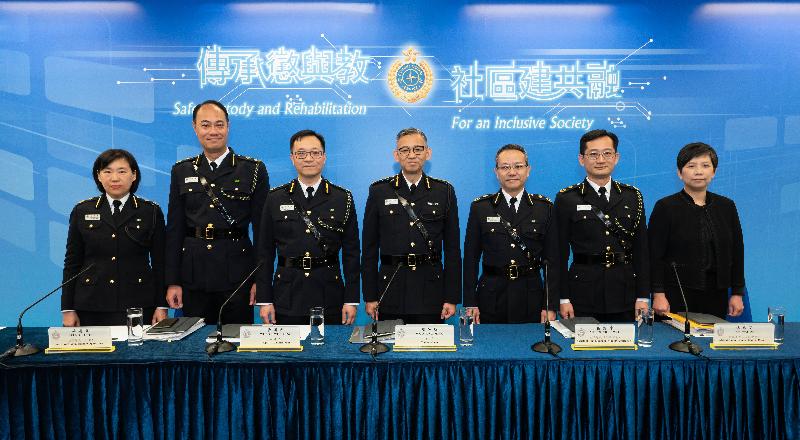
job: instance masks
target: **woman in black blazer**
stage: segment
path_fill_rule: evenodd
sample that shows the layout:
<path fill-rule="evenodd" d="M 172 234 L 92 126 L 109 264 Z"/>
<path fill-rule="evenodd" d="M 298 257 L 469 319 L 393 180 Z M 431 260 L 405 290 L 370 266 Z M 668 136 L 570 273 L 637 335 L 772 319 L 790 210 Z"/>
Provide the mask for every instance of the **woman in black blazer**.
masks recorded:
<path fill-rule="evenodd" d="M 658 201 L 652 212 L 648 229 L 651 263 L 651 282 L 653 294 L 653 308 L 658 313 L 685 310 L 675 275 L 676 269 L 680 277 L 690 312 L 707 313 L 718 317 L 739 316 L 743 310 L 743 296 L 745 292 L 743 237 L 737 209 L 732 200 L 708 191 L 708 187 L 715 174 L 718 163 L 718 157 L 714 149 L 705 143 L 690 143 L 681 149 L 677 158 L 678 177 L 684 182 L 684 190 Z M 729 297 L 728 288 L 733 291 Z"/>
<path fill-rule="evenodd" d="M 64 326 L 121 325 L 126 324 L 126 307 L 143 307 L 146 319 L 152 316 L 153 323 L 167 317 L 166 291 L 164 284 L 164 214 L 158 205 L 134 195 L 139 183 L 139 167 L 134 157 L 126 150 L 110 149 L 100 154 L 94 163 L 92 174 L 101 195 L 78 203 L 73 209 L 70 218 L 63 274 L 63 280 L 67 280 L 89 265 L 94 265 L 78 279 L 64 286 L 62 292 L 62 321 Z"/>

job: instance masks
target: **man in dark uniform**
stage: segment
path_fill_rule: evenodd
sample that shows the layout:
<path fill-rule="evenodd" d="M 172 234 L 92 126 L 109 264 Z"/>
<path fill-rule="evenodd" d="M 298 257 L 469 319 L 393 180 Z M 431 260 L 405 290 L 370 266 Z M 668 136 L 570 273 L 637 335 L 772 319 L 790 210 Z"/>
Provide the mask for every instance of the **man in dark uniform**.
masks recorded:
<path fill-rule="evenodd" d="M 219 309 L 224 301 L 255 267 L 255 253 L 249 235 L 248 226 L 253 224 L 253 241 L 257 243 L 259 235 L 258 224 L 269 187 L 267 171 L 263 163 L 258 160 L 235 154 L 227 145 L 229 122 L 227 111 L 220 102 L 207 101 L 194 108 L 193 127 L 203 150 L 202 154 L 178 162 L 172 167 L 166 235 L 166 264 L 167 300 L 171 308 L 183 308 L 184 315 L 203 317 L 207 323 L 216 323 Z M 249 301 L 246 291 L 236 295 L 223 311 L 223 323 L 253 323 L 252 305 L 255 301 L 255 279 L 252 284 L 244 289 L 250 291 Z"/>
<path fill-rule="evenodd" d="M 312 130 L 301 130 L 290 138 L 290 156 L 299 176 L 295 179 L 270 191 L 261 220 L 258 255 L 265 263 L 258 276 L 257 303 L 260 307 L 260 316 L 265 323 L 289 324 L 308 324 L 310 307 L 324 306 L 325 323 L 353 324 L 360 297 L 360 254 L 357 219 L 351 192 L 333 184 L 321 176 L 326 159 L 324 137 Z M 277 271 L 273 269 L 277 250 Z M 340 255 L 344 274 L 344 279 L 340 268 Z"/>
<path fill-rule="evenodd" d="M 508 143 L 497 151 L 495 173 L 502 188 L 497 193 L 487 194 L 476 199 L 471 205 L 464 247 L 464 305 L 477 323 L 509 323 L 542 322 L 556 319 L 555 310 L 558 306 L 558 238 L 555 215 L 552 202 L 544 196 L 528 193 L 524 187 L 530 172 L 530 167 L 527 154 L 522 146 Z M 540 269 L 546 261 L 550 301 L 550 310 L 548 314 Z M 478 278 L 481 256 L 483 260 L 482 277 Z"/>
<path fill-rule="evenodd" d="M 557 214 L 560 252 L 561 288 L 560 314 L 564 317 L 593 317 L 602 322 L 619 322 L 634 321 L 636 309 L 647 308 L 649 299 L 649 269 L 646 224 L 642 195 L 638 189 L 611 179 L 612 172 L 619 160 L 617 135 L 605 130 L 591 130 L 580 138 L 579 164 L 586 169 L 587 176 L 584 181 L 561 190 L 556 198 L 555 205 Z M 572 266 L 567 270 L 570 248 L 572 252 Z"/>
<path fill-rule="evenodd" d="M 423 171 L 424 164 L 432 155 L 424 133 L 416 128 L 409 128 L 398 132 L 394 159 L 400 164 L 401 173 L 375 182 L 370 186 L 363 228 L 363 248 L 362 273 L 367 313 L 373 317 L 379 305 L 381 320 L 403 319 L 405 323 L 437 323 L 453 315 L 461 296 L 460 236 L 456 195 L 452 185 L 445 181 L 427 176 Z"/>

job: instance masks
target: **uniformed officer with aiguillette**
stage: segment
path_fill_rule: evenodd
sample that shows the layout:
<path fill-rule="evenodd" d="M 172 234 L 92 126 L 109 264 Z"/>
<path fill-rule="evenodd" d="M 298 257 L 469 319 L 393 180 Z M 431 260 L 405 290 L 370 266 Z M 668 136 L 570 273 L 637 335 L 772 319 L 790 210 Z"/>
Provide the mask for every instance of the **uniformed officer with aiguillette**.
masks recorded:
<path fill-rule="evenodd" d="M 514 144 L 501 146 L 496 155 L 495 173 L 501 187 L 499 191 L 477 198 L 471 205 L 464 246 L 464 306 L 477 323 L 511 323 L 542 322 L 556 319 L 555 310 L 558 306 L 558 264 L 559 256 L 557 223 L 552 202 L 542 195 L 529 193 L 524 189 L 531 169 L 524 147 Z M 548 310 L 541 270 L 545 264 L 550 297 Z M 479 280 L 479 265 L 482 260 L 482 272 Z"/>
<path fill-rule="evenodd" d="M 178 162 L 172 167 L 166 234 L 166 264 L 167 300 L 171 308 L 183 308 L 184 315 L 204 317 L 207 323 L 216 323 L 220 306 L 255 267 L 256 259 L 248 228 L 253 224 L 253 242 L 258 242 L 258 225 L 269 187 L 267 171 L 263 163 L 258 160 L 235 154 L 227 144 L 229 121 L 227 110 L 218 101 L 207 101 L 195 107 L 193 114 L 193 127 L 203 150 L 201 154 Z M 253 323 L 252 306 L 255 302 L 255 279 L 252 284 L 247 286 L 231 300 L 221 315 L 224 323 Z"/>
<path fill-rule="evenodd" d="M 560 312 L 563 317 L 593 317 L 602 322 L 629 322 L 635 319 L 635 309 L 647 308 L 649 297 L 649 267 L 646 224 L 642 195 L 638 189 L 612 179 L 611 175 L 619 159 L 617 135 L 605 130 L 591 130 L 580 138 L 579 164 L 586 170 L 586 178 L 581 182 L 561 190 L 556 198 L 555 205 L 557 214 L 560 252 L 561 288 Z M 572 266 L 567 270 L 570 248 L 572 253 Z"/>
<path fill-rule="evenodd" d="M 460 238 L 457 202 L 453 186 L 448 182 L 428 176 L 423 171 L 424 164 L 431 156 L 431 149 L 423 132 L 415 128 L 406 128 L 397 134 L 394 158 L 400 165 L 401 173 L 375 182 L 370 187 L 366 204 L 362 240 L 362 275 L 367 313 L 374 317 L 377 306 L 381 320 L 403 319 L 405 323 L 437 323 L 453 315 L 461 297 L 461 269 Z"/>
<path fill-rule="evenodd" d="M 308 324 L 310 307 L 323 307 L 326 324 L 353 324 L 360 298 L 360 254 L 357 219 L 351 192 L 334 184 L 321 176 L 326 161 L 325 142 L 323 135 L 310 130 L 303 130 L 294 134 L 289 141 L 291 160 L 297 172 L 297 178 L 270 191 L 261 220 L 259 249 L 258 254 L 264 265 L 258 275 L 257 302 L 261 319 L 266 323 L 289 324 Z M 277 250 L 277 269 L 273 270 Z"/>

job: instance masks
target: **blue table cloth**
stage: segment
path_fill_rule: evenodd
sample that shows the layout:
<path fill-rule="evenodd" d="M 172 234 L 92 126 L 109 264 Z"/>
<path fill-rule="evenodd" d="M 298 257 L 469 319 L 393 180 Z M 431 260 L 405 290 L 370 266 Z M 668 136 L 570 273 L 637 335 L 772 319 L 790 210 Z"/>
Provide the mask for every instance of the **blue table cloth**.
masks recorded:
<path fill-rule="evenodd" d="M 224 438 L 402 438 L 693 439 L 800 439 L 800 324 L 787 324 L 786 342 L 779 350 L 715 351 L 708 347 L 709 340 L 699 339 L 703 357 L 670 351 L 666 345 L 682 336 L 679 331 L 657 323 L 654 347 L 631 351 L 571 351 L 569 342 L 556 333 L 552 339 L 564 348 L 558 357 L 532 352 L 529 346 L 542 338 L 542 325 L 481 325 L 475 327 L 475 345 L 450 353 L 385 353 L 375 361 L 347 342 L 350 327 L 326 326 L 326 345 L 309 347 L 298 353 L 224 353 L 211 358 L 204 353 L 205 336 L 214 329 L 209 326 L 179 342 L 146 342 L 141 348 L 118 344 L 117 351 L 107 354 L 41 354 L 8 360 L 0 370 L 0 438 L 58 439 L 63 438 L 181 439 Z M 26 329 L 26 342 L 47 346 L 46 329 Z M 0 349 L 14 344 L 14 329 L 0 330 Z"/>

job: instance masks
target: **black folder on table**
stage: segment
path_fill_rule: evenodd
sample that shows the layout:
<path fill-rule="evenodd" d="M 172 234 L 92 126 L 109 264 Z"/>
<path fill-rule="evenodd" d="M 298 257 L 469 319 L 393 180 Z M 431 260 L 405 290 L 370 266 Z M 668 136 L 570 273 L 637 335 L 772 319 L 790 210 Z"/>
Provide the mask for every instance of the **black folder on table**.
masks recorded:
<path fill-rule="evenodd" d="M 152 335 L 178 335 L 187 331 L 197 324 L 197 323 L 204 318 L 196 317 L 180 317 L 169 326 L 160 326 L 157 324 L 147 330 L 145 334 Z"/>

